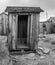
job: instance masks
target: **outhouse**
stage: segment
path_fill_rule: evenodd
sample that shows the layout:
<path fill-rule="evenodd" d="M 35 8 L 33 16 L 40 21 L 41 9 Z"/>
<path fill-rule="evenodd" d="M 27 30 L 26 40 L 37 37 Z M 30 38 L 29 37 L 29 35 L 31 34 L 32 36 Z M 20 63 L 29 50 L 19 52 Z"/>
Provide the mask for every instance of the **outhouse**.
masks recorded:
<path fill-rule="evenodd" d="M 9 31 L 8 38 L 9 48 L 10 50 L 14 49 L 12 50 L 17 50 L 22 48 L 26 48 L 35 49 L 35 45 L 36 45 L 38 41 L 39 29 L 39 24 L 40 12 L 44 12 L 43 11 L 40 7 L 15 7 L 9 6 L 11 7 L 7 7 L 5 11 L 8 12 L 9 26 Z M 35 44 L 35 42 L 36 42 L 36 43 Z"/>

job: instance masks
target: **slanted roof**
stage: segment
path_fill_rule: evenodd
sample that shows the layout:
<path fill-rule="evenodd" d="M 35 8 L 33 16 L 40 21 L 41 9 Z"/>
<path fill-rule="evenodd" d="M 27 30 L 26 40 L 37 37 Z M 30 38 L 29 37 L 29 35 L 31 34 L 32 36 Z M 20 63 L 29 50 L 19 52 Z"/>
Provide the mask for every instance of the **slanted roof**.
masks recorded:
<path fill-rule="evenodd" d="M 38 12 L 39 13 L 44 11 L 39 7 L 15 7 L 9 6 L 11 7 L 7 7 L 5 11 L 8 12 L 18 12 L 23 13 L 21 12 L 27 13 L 25 12 L 30 13 L 37 13 Z"/>

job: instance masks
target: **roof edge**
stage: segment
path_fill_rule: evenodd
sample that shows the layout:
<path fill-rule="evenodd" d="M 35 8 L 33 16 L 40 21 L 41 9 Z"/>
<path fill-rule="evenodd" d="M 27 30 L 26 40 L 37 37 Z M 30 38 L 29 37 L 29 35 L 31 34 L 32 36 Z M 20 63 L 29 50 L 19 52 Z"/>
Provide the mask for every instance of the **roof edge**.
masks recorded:
<path fill-rule="evenodd" d="M 7 8 L 5 9 L 5 12 L 11 12 L 18 9 L 20 10 L 22 8 L 22 10 L 25 10 L 25 8 L 29 9 L 29 8 L 32 9 L 33 8 L 33 10 L 36 12 L 38 11 L 37 9 L 39 9 L 39 12 L 44 12 L 45 11 L 40 8 L 40 7 L 27 7 L 27 6 L 7 6 Z M 12 10 L 12 8 L 14 9 Z M 9 10 L 10 8 L 11 10 Z M 12 10 L 12 11 L 11 11 Z"/>

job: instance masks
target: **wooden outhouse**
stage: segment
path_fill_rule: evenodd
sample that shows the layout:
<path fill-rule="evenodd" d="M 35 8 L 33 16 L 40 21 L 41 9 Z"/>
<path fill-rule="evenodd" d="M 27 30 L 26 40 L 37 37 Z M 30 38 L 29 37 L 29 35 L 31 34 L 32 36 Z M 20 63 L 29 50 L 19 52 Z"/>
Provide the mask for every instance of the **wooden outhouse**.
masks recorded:
<path fill-rule="evenodd" d="M 9 32 L 8 37 L 9 49 L 12 50 L 13 49 L 14 50 L 23 49 L 21 48 L 26 48 L 35 49 L 35 45 L 36 45 L 38 41 L 39 27 L 39 22 L 40 14 L 39 16 L 40 12 L 44 12 L 43 11 L 40 7 L 15 7 L 9 6 L 11 7 L 7 7 L 5 11 L 8 12 L 9 24 Z M 36 43 L 35 44 L 35 42 L 36 42 Z"/>

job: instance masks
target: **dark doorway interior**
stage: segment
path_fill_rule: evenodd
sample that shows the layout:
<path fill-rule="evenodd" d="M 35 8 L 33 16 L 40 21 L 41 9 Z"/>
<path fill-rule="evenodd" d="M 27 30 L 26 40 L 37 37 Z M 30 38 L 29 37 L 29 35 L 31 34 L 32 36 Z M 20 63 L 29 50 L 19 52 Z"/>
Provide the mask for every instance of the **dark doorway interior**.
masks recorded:
<path fill-rule="evenodd" d="M 28 16 L 26 15 L 19 15 L 18 18 L 18 38 L 27 38 L 27 22 Z"/>
<path fill-rule="evenodd" d="M 17 31 L 18 34 L 17 36 L 18 40 L 18 44 L 17 46 L 19 49 L 21 44 L 21 47 L 25 47 L 22 45 L 27 45 L 27 32 L 28 20 L 28 15 L 19 15 L 18 18 L 18 33 Z"/>

